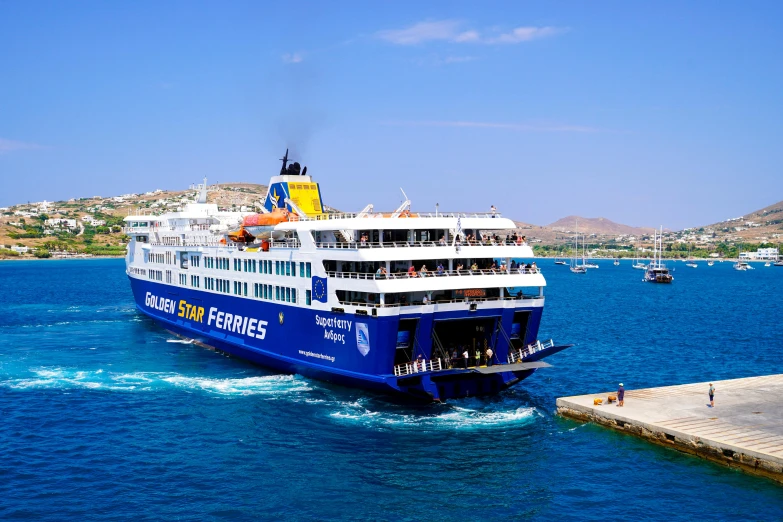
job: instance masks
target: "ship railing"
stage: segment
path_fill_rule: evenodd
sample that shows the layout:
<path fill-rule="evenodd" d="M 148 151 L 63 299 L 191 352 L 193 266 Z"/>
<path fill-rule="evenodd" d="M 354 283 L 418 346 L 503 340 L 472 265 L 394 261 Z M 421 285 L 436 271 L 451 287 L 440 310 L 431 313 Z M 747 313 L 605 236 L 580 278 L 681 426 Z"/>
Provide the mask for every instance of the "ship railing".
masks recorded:
<path fill-rule="evenodd" d="M 405 211 L 398 216 L 394 217 L 392 213 L 380 213 L 376 212 L 364 213 L 336 213 L 327 213 L 310 216 L 302 216 L 297 220 L 304 221 L 340 220 L 357 218 L 368 219 L 379 219 L 418 218 L 502 218 L 501 212 L 439 212 L 415 212 Z"/>
<path fill-rule="evenodd" d="M 536 353 L 554 346 L 554 341 L 551 339 L 542 343 L 540 340 L 530 344 L 523 348 L 518 350 L 511 350 L 507 359 L 509 364 L 522 361 L 528 357 Z"/>
<path fill-rule="evenodd" d="M 406 363 L 399 364 L 394 366 L 394 375 L 399 377 L 417 373 L 441 371 L 444 367 L 442 360 L 440 358 L 429 360 L 425 359 L 413 361 Z"/>
<path fill-rule="evenodd" d="M 419 278 L 456 277 L 461 277 L 483 275 L 512 275 L 523 274 L 528 275 L 541 273 L 539 268 L 530 268 L 523 267 L 519 268 L 509 269 L 504 270 L 496 269 L 480 269 L 446 270 L 440 271 L 436 270 L 424 272 L 406 272 L 387 274 L 348 272 L 327 271 L 327 276 L 332 278 L 343 279 L 376 280 L 395 280 Z"/>
<path fill-rule="evenodd" d="M 344 305 L 368 308 L 392 308 L 410 306 L 419 306 L 441 304 L 453 304 L 458 303 L 467 304 L 482 302 L 533 300 L 543 299 L 543 295 L 533 294 L 521 294 L 517 296 L 501 297 L 470 297 L 428 300 L 426 304 L 420 300 L 402 303 L 383 303 L 385 304 L 363 302 L 345 301 L 341 300 L 339 304 Z"/>
<path fill-rule="evenodd" d="M 346 242 L 336 241 L 332 242 L 324 241 L 316 242 L 316 248 L 331 249 L 347 249 L 376 248 L 406 248 L 429 247 L 452 247 L 456 246 L 451 242 L 429 241 L 392 241 L 382 242 L 358 241 Z M 527 242 L 516 242 L 509 239 L 502 239 L 497 241 L 492 240 L 482 241 L 460 241 L 455 244 L 461 247 L 490 246 L 527 246 Z"/>

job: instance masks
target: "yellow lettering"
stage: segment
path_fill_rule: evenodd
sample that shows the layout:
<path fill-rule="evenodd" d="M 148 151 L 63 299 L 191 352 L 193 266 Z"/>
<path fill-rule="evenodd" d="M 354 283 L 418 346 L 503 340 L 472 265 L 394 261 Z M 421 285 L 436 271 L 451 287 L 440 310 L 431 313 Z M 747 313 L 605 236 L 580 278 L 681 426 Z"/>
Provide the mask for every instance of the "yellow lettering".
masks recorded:
<path fill-rule="evenodd" d="M 179 310 L 178 317 L 184 317 L 185 313 L 184 305 L 185 301 L 183 300 L 182 299 L 179 303 Z"/>
<path fill-rule="evenodd" d="M 203 322 L 203 318 L 204 312 L 205 311 L 203 307 L 198 307 L 198 314 L 196 320 L 199 322 Z"/>

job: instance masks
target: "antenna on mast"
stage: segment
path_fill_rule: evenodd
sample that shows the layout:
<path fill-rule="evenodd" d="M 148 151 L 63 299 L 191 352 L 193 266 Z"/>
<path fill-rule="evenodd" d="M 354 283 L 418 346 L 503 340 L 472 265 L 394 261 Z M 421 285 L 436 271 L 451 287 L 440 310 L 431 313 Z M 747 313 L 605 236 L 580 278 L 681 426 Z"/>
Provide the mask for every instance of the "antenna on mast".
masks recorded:
<path fill-rule="evenodd" d="M 282 167 L 280 173 L 280 175 L 285 175 L 287 170 L 288 156 L 289 149 L 287 147 L 285 154 L 283 158 L 280 158 L 280 161 L 282 161 Z"/>

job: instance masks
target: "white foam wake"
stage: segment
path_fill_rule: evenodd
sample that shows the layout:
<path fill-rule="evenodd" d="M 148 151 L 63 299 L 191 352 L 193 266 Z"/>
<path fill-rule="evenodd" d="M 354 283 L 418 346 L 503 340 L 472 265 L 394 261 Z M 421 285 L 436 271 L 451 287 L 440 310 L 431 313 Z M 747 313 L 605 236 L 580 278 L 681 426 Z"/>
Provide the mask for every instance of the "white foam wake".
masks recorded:
<path fill-rule="evenodd" d="M 194 376 L 160 372 L 134 372 L 128 373 L 106 372 L 102 369 L 94 370 L 81 370 L 45 367 L 43 368 L 31 368 L 28 376 L 8 376 L 0 379 L 0 386 L 16 390 L 33 389 L 72 389 L 76 388 L 118 391 L 150 391 L 170 389 L 186 389 L 228 396 L 237 395 L 267 395 L 272 397 L 309 392 L 312 388 L 308 382 L 299 376 L 289 375 L 272 375 L 230 378 L 213 378 L 205 376 Z"/>
<path fill-rule="evenodd" d="M 439 406 L 432 406 L 440 410 L 433 413 L 401 413 L 397 411 L 365 407 L 362 400 L 349 403 L 343 403 L 338 411 L 333 412 L 329 415 L 336 420 L 356 423 L 372 428 L 414 429 L 419 430 L 467 430 L 519 425 L 533 422 L 539 414 L 534 407 L 520 407 L 504 409 L 503 404 L 478 405 L 474 408 L 455 405 L 445 405 L 442 410 Z"/>

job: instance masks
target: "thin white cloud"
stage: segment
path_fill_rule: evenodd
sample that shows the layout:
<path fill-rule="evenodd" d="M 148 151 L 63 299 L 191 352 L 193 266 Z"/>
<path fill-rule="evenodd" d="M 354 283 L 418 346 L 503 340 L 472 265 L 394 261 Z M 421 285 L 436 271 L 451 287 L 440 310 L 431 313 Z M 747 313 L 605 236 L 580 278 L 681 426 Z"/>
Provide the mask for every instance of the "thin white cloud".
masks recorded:
<path fill-rule="evenodd" d="M 23 142 L 19 141 L 11 140 L 0 138 L 0 155 L 21 150 L 28 150 L 39 149 L 43 148 L 42 146 L 34 143 Z"/>
<path fill-rule="evenodd" d="M 556 35 L 566 31 L 564 28 L 550 27 L 519 27 L 514 29 L 508 33 L 503 33 L 495 37 L 489 37 L 484 40 L 484 43 L 491 44 L 513 44 L 525 42 Z"/>
<path fill-rule="evenodd" d="M 418 126 L 441 127 L 470 128 L 478 128 L 495 129 L 530 132 L 568 132 L 587 133 L 600 132 L 600 129 L 594 127 L 563 124 L 508 123 L 502 122 L 462 121 L 448 121 L 424 120 L 422 121 L 395 121 L 383 122 L 384 125 L 401 126 Z"/>
<path fill-rule="evenodd" d="M 472 61 L 474 61 L 476 58 L 472 56 L 446 56 L 441 62 L 445 64 L 462 63 Z"/>
<path fill-rule="evenodd" d="M 305 57 L 300 53 L 287 53 L 283 54 L 281 58 L 284 63 L 291 64 L 301 63 Z"/>
<path fill-rule="evenodd" d="M 428 41 L 448 40 L 452 40 L 459 36 L 460 32 L 459 29 L 461 22 L 454 20 L 442 20 L 444 21 L 426 22 L 420 22 L 404 29 L 392 30 L 386 30 L 376 33 L 377 37 L 386 41 L 399 45 L 413 45 Z"/>
<path fill-rule="evenodd" d="M 469 43 L 493 45 L 504 44 L 516 44 L 556 35 L 565 32 L 566 28 L 547 26 L 542 27 L 530 26 L 523 26 L 515 28 L 508 32 L 493 28 L 484 32 L 470 28 L 465 28 L 463 22 L 456 20 L 435 21 L 419 22 L 406 28 L 401 29 L 380 31 L 376 33 L 375 37 L 397 45 L 414 45 L 432 41 L 443 41 L 455 43 Z"/>

